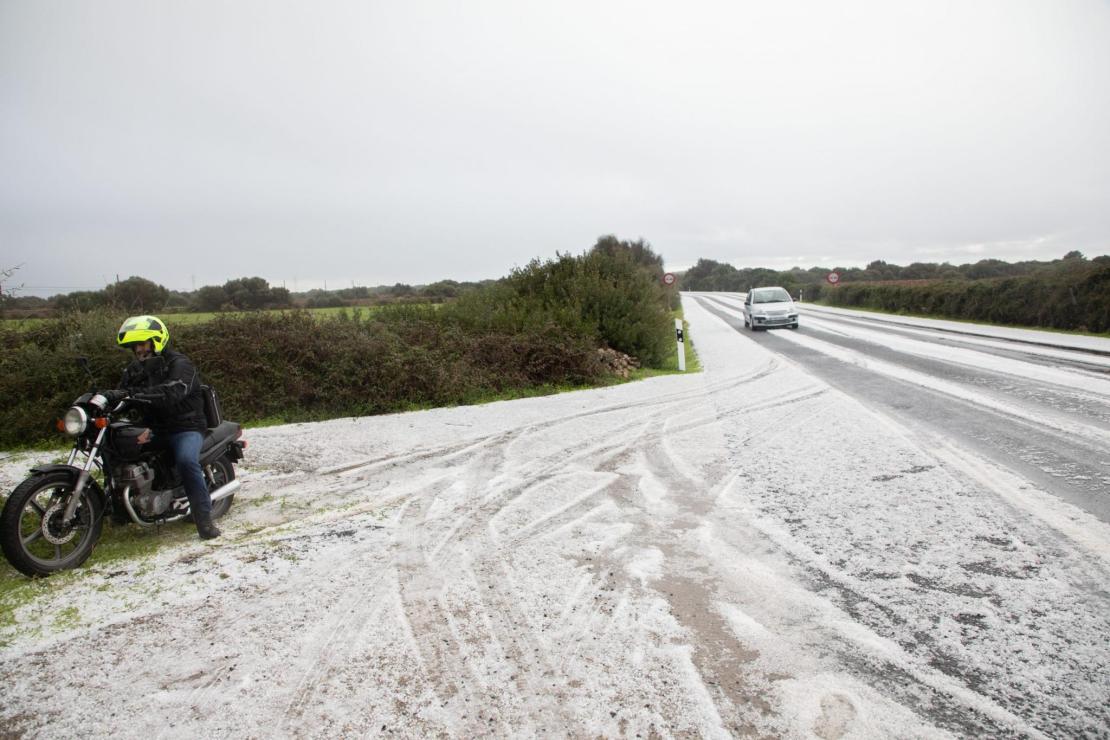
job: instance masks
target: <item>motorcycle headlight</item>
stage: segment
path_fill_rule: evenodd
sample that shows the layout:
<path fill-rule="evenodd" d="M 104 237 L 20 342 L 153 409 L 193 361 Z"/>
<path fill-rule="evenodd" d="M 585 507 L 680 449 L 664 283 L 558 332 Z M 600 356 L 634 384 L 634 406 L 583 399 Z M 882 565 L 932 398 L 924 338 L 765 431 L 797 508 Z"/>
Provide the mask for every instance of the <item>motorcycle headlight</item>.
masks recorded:
<path fill-rule="evenodd" d="M 65 432 L 71 435 L 81 434 L 86 428 L 88 421 L 88 417 L 85 411 L 79 407 L 70 407 L 63 419 Z"/>

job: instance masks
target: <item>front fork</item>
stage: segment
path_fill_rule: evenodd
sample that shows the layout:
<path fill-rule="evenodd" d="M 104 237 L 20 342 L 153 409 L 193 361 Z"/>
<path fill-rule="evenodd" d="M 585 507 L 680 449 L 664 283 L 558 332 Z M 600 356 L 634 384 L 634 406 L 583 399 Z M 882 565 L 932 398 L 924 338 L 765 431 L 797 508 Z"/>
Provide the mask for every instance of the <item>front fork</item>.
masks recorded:
<path fill-rule="evenodd" d="M 72 523 L 82 491 L 87 484 L 98 456 L 99 450 L 106 432 L 107 427 L 101 427 L 89 452 L 88 457 L 78 476 L 78 480 L 68 500 L 63 517 L 63 523 L 67 526 Z M 76 444 L 68 463 L 72 466 L 77 454 Z"/>

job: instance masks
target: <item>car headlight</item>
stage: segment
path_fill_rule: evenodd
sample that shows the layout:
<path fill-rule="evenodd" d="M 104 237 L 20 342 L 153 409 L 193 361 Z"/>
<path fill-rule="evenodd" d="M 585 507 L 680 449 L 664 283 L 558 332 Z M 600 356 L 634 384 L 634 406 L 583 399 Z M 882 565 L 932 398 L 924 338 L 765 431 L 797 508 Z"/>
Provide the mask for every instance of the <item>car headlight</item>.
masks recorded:
<path fill-rule="evenodd" d="M 64 420 L 64 426 L 65 432 L 71 435 L 77 435 L 82 433 L 86 428 L 88 421 L 88 417 L 85 411 L 79 407 L 74 406 L 70 408 L 65 415 Z"/>

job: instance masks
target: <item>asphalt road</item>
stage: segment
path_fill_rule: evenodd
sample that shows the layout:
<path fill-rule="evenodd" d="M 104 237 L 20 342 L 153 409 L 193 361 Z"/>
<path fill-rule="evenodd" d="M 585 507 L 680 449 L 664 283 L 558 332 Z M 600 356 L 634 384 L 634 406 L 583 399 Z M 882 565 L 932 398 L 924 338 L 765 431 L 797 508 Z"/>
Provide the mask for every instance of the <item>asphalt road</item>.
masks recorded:
<path fill-rule="evenodd" d="M 921 432 L 949 440 L 1016 473 L 1043 490 L 1081 508 L 1105 522 L 1110 522 L 1110 454 L 1099 433 L 1110 436 L 1110 396 L 1087 393 L 1063 384 L 1040 381 L 1028 377 L 1035 369 L 1054 368 L 1110 379 L 1110 370 L 1098 355 L 1078 352 L 1048 356 L 1021 342 L 998 340 L 987 346 L 968 337 L 940 331 L 921 330 L 878 321 L 864 321 L 824 309 L 801 307 L 800 335 L 854 354 L 858 361 L 849 363 L 827 352 L 798 342 L 788 328 L 754 332 L 744 328 L 738 294 L 702 295 L 696 297 L 700 304 L 751 340 L 795 362 L 835 388 Z M 872 368 L 867 361 L 877 362 L 943 381 L 955 393 L 932 389 Z M 912 354 L 891 347 L 884 339 L 932 343 L 939 351 L 935 357 Z M 983 353 L 1006 364 L 1007 373 L 994 370 L 970 359 Z M 1029 364 L 1028 372 L 1022 373 L 1021 364 Z"/>
<path fill-rule="evenodd" d="M 1069 498 L 1106 519 L 1100 492 L 1107 478 L 1109 355 L 1082 354 L 804 312 L 801 329 L 740 334 L 736 295 L 682 295 L 703 372 L 507 402 L 253 429 L 235 500 L 217 540 L 200 542 L 185 524 L 133 534 L 157 545 L 148 555 L 114 560 L 100 549 L 74 574 L 0 588 L 0 737 L 72 738 L 319 737 L 777 737 L 792 738 L 1107 737 L 1110 682 L 1110 526 L 1060 499 Z M 53 454 L 40 451 L 0 461 L 0 491 Z"/>

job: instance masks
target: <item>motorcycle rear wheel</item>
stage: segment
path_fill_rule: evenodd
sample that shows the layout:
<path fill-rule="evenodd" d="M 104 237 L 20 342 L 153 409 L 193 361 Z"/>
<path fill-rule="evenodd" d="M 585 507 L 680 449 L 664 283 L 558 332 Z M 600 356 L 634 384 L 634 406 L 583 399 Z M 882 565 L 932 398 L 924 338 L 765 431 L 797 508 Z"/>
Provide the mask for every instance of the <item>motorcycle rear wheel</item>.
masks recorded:
<path fill-rule="evenodd" d="M 204 475 L 210 491 L 214 491 L 228 483 L 236 477 L 234 466 L 226 457 L 221 457 L 209 465 L 204 466 Z M 235 495 L 233 494 L 213 503 L 211 515 L 213 519 L 219 518 L 225 515 L 230 508 Z"/>
<path fill-rule="evenodd" d="M 19 485 L 11 494 L 0 515 L 0 548 L 7 559 L 16 569 L 29 576 L 47 576 L 59 571 L 78 567 L 89 557 L 102 532 L 102 502 L 88 487 L 81 493 L 73 524 L 65 527 L 61 522 L 66 501 L 76 482 L 76 474 L 60 471 L 32 476 Z"/>

